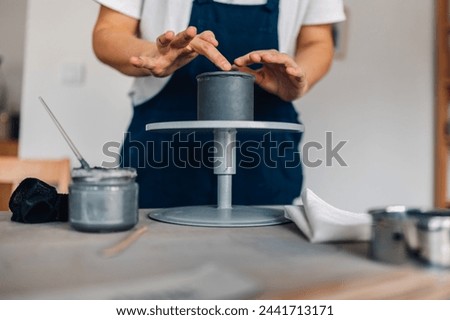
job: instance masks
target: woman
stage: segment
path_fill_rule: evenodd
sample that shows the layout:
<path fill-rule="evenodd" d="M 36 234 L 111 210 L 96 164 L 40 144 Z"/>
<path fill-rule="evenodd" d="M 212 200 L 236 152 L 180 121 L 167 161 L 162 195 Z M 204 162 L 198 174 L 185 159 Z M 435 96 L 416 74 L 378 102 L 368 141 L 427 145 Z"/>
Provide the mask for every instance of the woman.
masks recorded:
<path fill-rule="evenodd" d="M 255 76 L 255 120 L 298 123 L 298 115 L 291 103 L 305 94 L 330 69 L 333 53 L 331 24 L 344 19 L 342 0 L 220 0 L 152 0 L 97 0 L 102 5 L 93 34 L 94 51 L 100 60 L 125 74 L 136 78 L 130 95 L 134 106 L 134 114 L 122 147 L 122 166 L 137 168 L 140 188 L 140 207 L 165 207 L 216 203 L 216 180 L 211 169 L 206 164 L 210 156 L 202 146 L 210 142 L 211 136 L 174 133 L 163 134 L 145 132 L 145 125 L 150 122 L 196 120 L 196 76 L 204 72 L 237 70 L 247 72 Z M 237 155 L 238 170 L 233 179 L 233 204 L 289 204 L 300 193 L 302 181 L 300 159 L 297 149 L 301 135 L 290 133 L 238 135 L 243 147 Z M 185 147 L 191 152 L 182 154 Z"/>

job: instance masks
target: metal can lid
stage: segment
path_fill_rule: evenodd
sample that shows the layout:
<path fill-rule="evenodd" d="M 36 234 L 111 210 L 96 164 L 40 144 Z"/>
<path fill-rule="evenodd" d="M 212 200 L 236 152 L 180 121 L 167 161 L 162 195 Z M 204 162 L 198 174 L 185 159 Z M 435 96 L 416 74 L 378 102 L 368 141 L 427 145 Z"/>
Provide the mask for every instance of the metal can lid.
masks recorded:
<path fill-rule="evenodd" d="M 423 211 L 417 208 L 413 208 L 402 205 L 392 205 L 388 206 L 379 208 L 375 208 L 368 211 L 374 218 L 383 218 L 400 219 L 404 219 L 410 216 L 420 215 Z"/>
<path fill-rule="evenodd" d="M 424 212 L 419 216 L 418 227 L 423 230 L 434 231 L 445 229 L 450 230 L 450 209 L 433 209 Z"/>
<path fill-rule="evenodd" d="M 95 167 L 90 169 L 78 168 L 72 170 L 72 179 L 76 181 L 99 181 L 111 179 L 135 179 L 137 175 L 135 168 L 117 168 L 111 169 L 107 168 Z"/>
<path fill-rule="evenodd" d="M 433 217 L 450 217 L 450 209 L 449 209 L 436 208 L 425 211 L 424 212 L 424 216 Z"/>

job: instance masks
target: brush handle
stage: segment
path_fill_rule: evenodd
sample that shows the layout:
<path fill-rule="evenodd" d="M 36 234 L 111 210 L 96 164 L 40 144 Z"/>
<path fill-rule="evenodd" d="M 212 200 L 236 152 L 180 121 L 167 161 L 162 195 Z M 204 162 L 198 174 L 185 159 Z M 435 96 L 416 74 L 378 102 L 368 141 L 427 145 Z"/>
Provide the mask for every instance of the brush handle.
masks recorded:
<path fill-rule="evenodd" d="M 80 161 L 82 168 L 87 169 L 91 169 L 89 165 L 78 150 L 59 122 L 54 115 L 44 100 L 40 95 L 39 99 L 48 113 L 58 129 L 79 161 Z"/>

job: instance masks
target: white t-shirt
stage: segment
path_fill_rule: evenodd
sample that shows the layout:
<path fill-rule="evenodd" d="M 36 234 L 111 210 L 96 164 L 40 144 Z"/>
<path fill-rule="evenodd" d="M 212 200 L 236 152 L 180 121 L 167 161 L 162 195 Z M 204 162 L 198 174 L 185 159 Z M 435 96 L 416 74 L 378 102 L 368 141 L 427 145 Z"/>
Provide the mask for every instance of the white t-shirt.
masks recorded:
<path fill-rule="evenodd" d="M 169 30 L 179 32 L 188 27 L 193 1 L 191 0 L 94 0 L 99 3 L 129 16 L 140 20 L 140 32 L 142 38 L 154 42 L 158 36 Z M 280 0 L 278 26 L 279 50 L 291 55 L 295 54 L 296 39 L 301 26 L 306 25 L 322 24 L 339 22 L 345 19 L 343 8 L 343 0 Z M 171 77 L 159 78 L 151 77 L 136 77 L 130 93 L 133 105 L 138 105 L 146 101 L 158 93 Z M 219 2 L 244 5 L 264 4 L 267 0 L 215 0 Z"/>

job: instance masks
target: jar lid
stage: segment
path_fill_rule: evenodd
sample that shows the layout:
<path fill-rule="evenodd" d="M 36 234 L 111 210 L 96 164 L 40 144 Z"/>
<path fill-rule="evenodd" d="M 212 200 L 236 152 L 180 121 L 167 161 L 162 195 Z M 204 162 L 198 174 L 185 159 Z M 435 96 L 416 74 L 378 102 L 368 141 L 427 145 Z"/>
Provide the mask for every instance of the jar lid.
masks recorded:
<path fill-rule="evenodd" d="M 72 170 L 72 179 L 74 180 L 93 181 L 97 181 L 109 179 L 134 179 L 137 175 L 135 168 L 115 168 L 111 169 L 107 168 L 95 167 L 90 169 L 78 168 Z"/>
<path fill-rule="evenodd" d="M 426 211 L 419 216 L 418 228 L 425 230 L 431 231 L 435 231 L 439 230 L 446 229 L 450 230 L 450 210 L 446 209 L 431 209 L 433 210 Z"/>
<path fill-rule="evenodd" d="M 386 217 L 394 219 L 403 219 L 407 217 L 408 216 L 412 216 L 419 215 L 423 212 L 421 210 L 417 208 L 413 208 L 402 205 L 390 205 L 392 206 L 388 206 L 379 208 L 375 208 L 368 211 L 374 218 L 379 218 Z"/>

